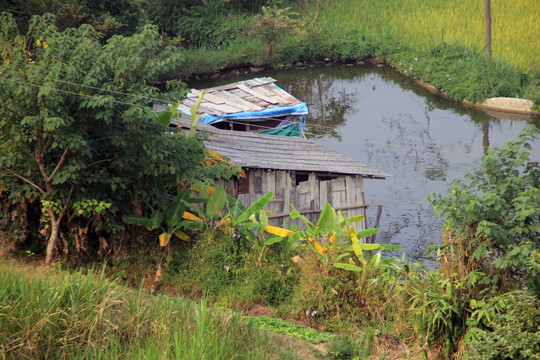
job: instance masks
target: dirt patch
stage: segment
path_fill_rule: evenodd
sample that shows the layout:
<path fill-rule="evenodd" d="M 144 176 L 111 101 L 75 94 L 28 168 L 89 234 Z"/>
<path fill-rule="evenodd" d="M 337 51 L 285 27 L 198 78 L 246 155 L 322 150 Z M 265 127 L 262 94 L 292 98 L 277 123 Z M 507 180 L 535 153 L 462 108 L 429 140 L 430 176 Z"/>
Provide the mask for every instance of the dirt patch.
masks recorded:
<path fill-rule="evenodd" d="M 284 335 L 267 332 L 269 337 L 272 338 L 273 342 L 278 344 L 285 352 L 289 352 L 298 354 L 302 354 L 300 359 L 305 360 L 311 360 L 326 359 L 327 351 L 324 343 L 316 344 L 312 344 L 290 337 Z"/>
<path fill-rule="evenodd" d="M 274 312 L 274 310 L 266 306 L 258 304 L 256 304 L 250 308 L 244 310 L 244 314 L 246 315 L 257 316 L 266 316 L 271 317 Z"/>

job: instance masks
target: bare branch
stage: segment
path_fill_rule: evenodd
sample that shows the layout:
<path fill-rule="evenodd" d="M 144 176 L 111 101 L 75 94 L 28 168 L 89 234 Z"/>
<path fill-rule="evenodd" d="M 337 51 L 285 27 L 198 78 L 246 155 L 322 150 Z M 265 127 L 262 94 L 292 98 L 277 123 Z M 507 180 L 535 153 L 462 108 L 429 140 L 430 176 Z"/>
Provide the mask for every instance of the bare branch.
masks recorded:
<path fill-rule="evenodd" d="M 104 159 L 96 161 L 86 166 L 86 170 L 87 169 L 95 165 L 106 162 L 109 162 L 115 159 L 113 158 L 107 158 L 109 159 Z"/>
<path fill-rule="evenodd" d="M 3 168 L 3 170 L 7 171 L 13 175 L 14 176 L 24 181 L 29 184 L 37 190 L 40 194 L 40 196 L 46 192 L 39 186 L 33 182 L 29 179 L 19 174 L 12 170 L 7 168 Z M 1 175 L 4 176 L 6 175 Z"/>
<path fill-rule="evenodd" d="M 65 158 L 70 149 L 71 148 L 67 147 L 61 157 L 58 163 L 53 171 L 50 176 L 45 179 L 47 180 L 45 181 L 50 182 L 63 163 L 65 160 Z"/>

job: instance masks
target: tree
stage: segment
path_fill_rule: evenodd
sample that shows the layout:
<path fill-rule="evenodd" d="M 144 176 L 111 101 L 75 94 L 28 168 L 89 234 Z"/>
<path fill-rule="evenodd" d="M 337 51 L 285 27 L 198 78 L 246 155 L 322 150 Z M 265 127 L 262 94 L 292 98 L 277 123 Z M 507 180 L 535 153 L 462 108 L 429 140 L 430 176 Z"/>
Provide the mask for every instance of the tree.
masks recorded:
<path fill-rule="evenodd" d="M 518 139 L 509 142 L 501 148 L 490 147 L 484 159 L 481 169 L 466 175 L 466 181 L 456 180 L 449 195 L 445 198 L 431 193 L 430 200 L 437 214 L 445 217 L 447 224 L 447 235 L 444 243 L 439 250 L 444 266 L 452 278 L 456 274 L 460 277 L 460 281 L 471 282 L 479 293 L 484 290 L 495 294 L 526 286 L 538 296 L 540 292 L 540 196 L 540 164 L 530 159 L 530 144 L 538 135 L 538 129 L 531 125 L 523 130 Z"/>
<path fill-rule="evenodd" d="M 0 199 L 12 205 L 40 207 L 42 214 L 41 234 L 46 236 L 46 262 L 51 263 L 58 247 L 62 226 L 68 219 L 72 225 L 79 217 L 98 234 L 100 252 L 111 251 L 104 232 L 114 237 L 123 229 L 118 216 L 129 213 L 144 206 L 159 206 L 159 201 L 166 194 L 153 184 L 158 179 L 174 177 L 176 187 L 181 187 L 184 180 L 196 177 L 206 153 L 198 139 L 165 133 L 166 127 L 153 120 L 152 104 L 158 100 L 158 90 L 147 83 L 162 71 L 170 71 L 179 61 L 179 51 L 161 42 L 156 27 L 148 27 L 131 37 L 114 36 L 104 45 L 100 44 L 100 34 L 89 25 L 57 32 L 53 15 L 32 18 L 26 34 L 20 34 L 12 16 L 4 12 L 0 18 L 0 93 L 3 100 L 0 110 Z M 174 93 L 179 96 L 179 83 L 171 83 Z"/>

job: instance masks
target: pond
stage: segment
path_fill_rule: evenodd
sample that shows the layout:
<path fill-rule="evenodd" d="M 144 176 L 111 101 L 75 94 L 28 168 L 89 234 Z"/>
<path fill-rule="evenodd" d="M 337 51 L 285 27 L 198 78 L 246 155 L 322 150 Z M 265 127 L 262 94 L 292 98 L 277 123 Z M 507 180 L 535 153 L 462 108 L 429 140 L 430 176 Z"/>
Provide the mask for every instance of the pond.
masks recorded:
<path fill-rule="evenodd" d="M 312 141 L 333 150 L 347 155 L 373 168 L 392 175 L 385 180 L 365 180 L 366 201 L 370 206 L 367 213 L 368 225 L 374 227 L 377 206 L 382 204 L 382 214 L 376 241 L 401 245 L 407 261 L 419 261 L 429 266 L 435 266 L 435 262 L 425 257 L 425 248 L 432 244 L 441 244 L 443 220 L 436 216 L 427 198 L 430 192 L 447 195 L 452 180 L 463 177 L 467 172 L 480 167 L 485 146 L 502 146 L 506 141 L 514 139 L 527 124 L 526 120 L 511 120 L 511 114 L 505 119 L 495 118 L 478 109 L 468 108 L 434 95 L 414 82 L 391 69 L 361 66 L 333 65 L 249 74 L 190 84 L 194 88 L 204 88 L 261 76 L 270 76 L 276 79 L 278 85 L 308 105 L 309 111 L 306 127 L 306 136 Z M 540 145 L 537 140 L 532 149 L 532 159 L 540 161 Z"/>

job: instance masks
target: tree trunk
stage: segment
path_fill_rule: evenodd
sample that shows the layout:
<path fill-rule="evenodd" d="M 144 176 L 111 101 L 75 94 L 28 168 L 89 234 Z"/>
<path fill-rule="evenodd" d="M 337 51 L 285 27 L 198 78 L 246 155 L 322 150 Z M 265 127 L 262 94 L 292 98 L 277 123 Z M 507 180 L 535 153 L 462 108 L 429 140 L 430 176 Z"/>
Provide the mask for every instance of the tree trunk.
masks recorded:
<path fill-rule="evenodd" d="M 491 25 L 492 21 L 491 19 L 490 0 L 485 0 L 485 45 L 486 57 L 488 61 L 491 60 L 492 55 L 491 44 Z"/>
<path fill-rule="evenodd" d="M 46 251 L 46 259 L 45 261 L 47 265 L 51 264 L 53 259 L 55 250 L 59 235 L 59 231 L 60 219 L 56 217 L 56 215 L 52 207 L 48 207 L 48 211 L 50 219 L 51 233 L 47 244 Z"/>

